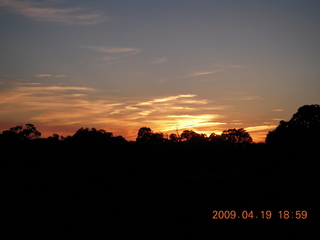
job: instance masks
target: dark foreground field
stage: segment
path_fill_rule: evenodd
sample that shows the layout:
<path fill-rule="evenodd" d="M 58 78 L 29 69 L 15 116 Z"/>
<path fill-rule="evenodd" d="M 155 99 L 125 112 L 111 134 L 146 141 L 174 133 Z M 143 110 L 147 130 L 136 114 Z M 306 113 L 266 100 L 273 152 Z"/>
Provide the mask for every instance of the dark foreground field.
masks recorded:
<path fill-rule="evenodd" d="M 52 144 L 50 146 L 34 143 L 24 146 L 9 146 L 2 149 L 1 172 L 3 179 L 1 185 L 1 195 L 2 235 L 9 239 L 149 239 L 286 239 L 294 238 L 313 239 L 319 238 L 320 218 L 320 157 L 319 150 L 290 148 L 284 149 L 272 149 L 264 145 L 255 144 L 244 147 L 180 144 L 159 146 L 130 143 L 121 145 L 99 146 Z M 237 219 L 212 219 L 214 210 L 237 211 Z M 243 211 L 254 212 L 253 218 L 241 219 Z M 262 219 L 262 211 L 272 211 L 272 219 Z M 289 219 L 280 219 L 279 211 L 290 211 Z M 309 216 L 303 220 L 299 211 L 305 210 Z"/>

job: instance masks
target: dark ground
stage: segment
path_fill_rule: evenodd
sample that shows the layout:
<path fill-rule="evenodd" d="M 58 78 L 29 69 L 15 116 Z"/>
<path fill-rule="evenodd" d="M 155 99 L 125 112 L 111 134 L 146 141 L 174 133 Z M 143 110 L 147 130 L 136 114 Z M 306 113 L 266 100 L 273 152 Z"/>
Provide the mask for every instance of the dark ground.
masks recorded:
<path fill-rule="evenodd" d="M 1 183 L 1 200 L 2 230 L 0 234 L 9 239 L 120 239 L 248 239 L 317 239 L 320 235 L 320 194 L 319 190 L 320 176 L 320 155 L 318 149 L 272 149 L 264 145 L 255 144 L 244 148 L 238 147 L 182 144 L 170 145 L 139 145 L 134 143 L 119 145 L 69 145 L 58 143 L 49 145 L 35 143 L 21 146 L 2 146 L 1 175 L 3 179 Z M 260 218 L 249 219 L 212 219 L 214 210 L 235 210 L 240 217 L 243 210 L 252 211 Z M 279 219 L 278 211 L 292 211 L 305 210 L 309 213 L 307 219 L 290 219 Z M 272 219 L 261 219 L 260 211 L 272 210 Z"/>

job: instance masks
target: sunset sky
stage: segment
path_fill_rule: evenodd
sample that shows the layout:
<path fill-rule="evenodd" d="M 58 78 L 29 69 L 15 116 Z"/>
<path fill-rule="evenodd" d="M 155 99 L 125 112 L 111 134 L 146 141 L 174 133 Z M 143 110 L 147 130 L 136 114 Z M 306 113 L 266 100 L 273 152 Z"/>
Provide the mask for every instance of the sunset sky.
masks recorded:
<path fill-rule="evenodd" d="M 180 133 L 186 129 L 208 134 L 213 133 L 219 134 L 228 128 L 245 128 L 256 142 L 263 141 L 268 131 L 273 130 L 281 120 L 288 120 L 303 104 L 320 104 L 320 1 L 306 0 L 236 0 L 125 0 L 42 0 L 0 0 L 0 130 L 32 122 L 45 138 L 55 133 L 65 136 L 73 134 L 81 127 L 104 129 L 129 140 L 134 140 L 140 127 L 150 127 L 154 132 L 173 133 L 178 129 Z"/>

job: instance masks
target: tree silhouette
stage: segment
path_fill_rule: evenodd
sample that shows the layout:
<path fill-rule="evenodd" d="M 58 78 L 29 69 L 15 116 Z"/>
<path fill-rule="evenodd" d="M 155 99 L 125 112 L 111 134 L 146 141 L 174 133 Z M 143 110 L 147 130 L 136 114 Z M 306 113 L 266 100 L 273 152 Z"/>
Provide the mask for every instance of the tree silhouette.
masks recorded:
<path fill-rule="evenodd" d="M 163 143 L 165 140 L 162 133 L 153 133 L 153 131 L 148 127 L 143 127 L 141 128 L 140 128 L 137 135 L 136 142 L 141 143 L 153 143 L 151 144 Z"/>
<path fill-rule="evenodd" d="M 150 142 L 155 144 L 162 143 L 165 141 L 165 140 L 162 133 L 153 133 L 151 136 Z"/>
<path fill-rule="evenodd" d="M 201 134 L 197 133 L 192 130 L 184 130 L 182 134 L 181 135 L 181 139 L 184 141 L 195 143 L 203 143 L 208 141 L 207 135 L 205 134 Z"/>
<path fill-rule="evenodd" d="M 89 128 L 80 128 L 73 136 L 74 139 L 89 140 L 102 140 L 107 139 L 113 137 L 113 133 L 111 132 L 106 132 L 105 130 L 101 129 L 102 130 L 97 130 L 94 128 L 93 127 L 90 131 Z"/>
<path fill-rule="evenodd" d="M 171 141 L 172 142 L 176 142 L 180 141 L 179 136 L 178 138 L 177 134 L 171 133 L 173 134 L 170 134 L 169 138 Z"/>
<path fill-rule="evenodd" d="M 214 133 L 211 133 L 208 139 L 209 141 L 213 143 L 217 143 L 222 142 L 222 140 L 221 135 L 218 135 Z"/>
<path fill-rule="evenodd" d="M 150 128 L 146 127 L 141 127 L 138 132 L 137 136 L 136 141 L 141 143 L 145 143 L 149 141 L 150 141 L 150 140 L 152 136 L 152 130 Z"/>
<path fill-rule="evenodd" d="M 184 130 L 181 135 L 181 139 L 187 141 L 191 140 L 192 138 L 198 136 L 198 133 L 197 133 L 192 130 Z"/>
<path fill-rule="evenodd" d="M 67 140 L 71 141 L 75 141 L 75 142 L 89 145 L 106 144 L 104 143 L 111 144 L 120 144 L 126 142 L 126 140 L 121 136 L 113 136 L 113 132 L 108 132 L 103 129 L 98 130 L 95 128 L 91 128 L 91 130 L 88 128 L 84 128 L 82 127 L 71 137 Z"/>
<path fill-rule="evenodd" d="M 267 134 L 266 141 L 267 144 L 280 145 L 305 145 L 309 144 L 320 143 L 319 137 L 320 135 L 320 106 L 315 104 L 313 105 L 305 105 L 299 108 L 297 112 L 292 117 L 289 121 L 280 121 L 279 126 L 275 130 L 271 131 Z"/>
<path fill-rule="evenodd" d="M 221 139 L 224 141 L 234 144 L 241 143 L 252 143 L 252 139 L 249 133 L 245 130 L 242 128 L 238 129 L 232 129 L 224 130 L 221 135 Z"/>
<path fill-rule="evenodd" d="M 4 137 L 9 139 L 24 140 L 31 140 L 39 138 L 41 135 L 41 134 L 36 128 L 33 124 L 27 123 L 29 124 L 25 124 L 25 127 L 21 126 L 21 125 L 14 127 L 12 127 L 8 130 L 3 131 L 2 133 Z"/>

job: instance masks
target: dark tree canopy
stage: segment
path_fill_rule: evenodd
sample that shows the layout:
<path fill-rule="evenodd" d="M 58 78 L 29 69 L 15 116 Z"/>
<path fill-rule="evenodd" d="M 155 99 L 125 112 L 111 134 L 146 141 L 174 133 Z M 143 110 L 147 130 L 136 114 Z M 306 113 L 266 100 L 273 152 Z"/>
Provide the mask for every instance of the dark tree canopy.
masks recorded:
<path fill-rule="evenodd" d="M 213 143 L 217 143 L 222 142 L 222 140 L 221 135 L 218 135 L 214 133 L 211 133 L 208 139 L 209 139 L 209 141 Z"/>
<path fill-rule="evenodd" d="M 94 144 L 114 143 L 123 143 L 127 141 L 121 136 L 113 136 L 113 132 L 108 132 L 103 129 L 98 130 L 95 128 L 91 128 L 91 130 L 88 128 L 80 128 L 70 139 L 72 140 L 70 141 L 75 141 L 81 143 L 85 143 L 89 145 Z"/>
<path fill-rule="evenodd" d="M 197 133 L 192 130 L 184 130 L 181 135 L 181 139 L 187 141 L 191 140 L 192 138 L 197 136 L 199 134 Z"/>
<path fill-rule="evenodd" d="M 320 105 L 304 105 L 298 109 L 298 112 L 294 114 L 290 121 L 289 120 L 289 125 L 297 129 L 316 131 L 320 131 Z"/>
<path fill-rule="evenodd" d="M 207 141 L 208 139 L 206 134 L 201 134 L 197 133 L 192 130 L 184 130 L 182 134 L 181 135 L 181 139 L 185 141 L 196 143 L 202 143 Z"/>
<path fill-rule="evenodd" d="M 252 139 L 249 133 L 245 130 L 242 128 L 238 129 L 232 129 L 224 130 L 221 135 L 221 139 L 224 141 L 234 144 L 243 143 L 252 143 Z"/>
<path fill-rule="evenodd" d="M 299 108 L 297 113 L 295 113 L 289 121 L 280 121 L 279 126 L 275 130 L 271 131 L 267 134 L 266 141 L 267 144 L 282 145 L 304 145 L 309 144 L 320 143 L 319 137 L 320 135 L 320 106 L 315 104 L 313 105 L 305 105 Z"/>
<path fill-rule="evenodd" d="M 160 143 L 164 142 L 163 134 L 161 133 L 153 133 L 153 132 L 150 128 L 146 127 L 143 127 L 139 129 L 138 134 L 136 140 L 136 142 L 141 143 L 152 143 L 152 144 L 156 143 Z"/>
<path fill-rule="evenodd" d="M 173 134 L 170 134 L 169 138 L 171 142 L 176 142 L 180 141 L 180 138 L 176 135 L 178 134 L 171 133 Z"/>
<path fill-rule="evenodd" d="M 151 129 L 147 127 L 141 127 L 138 132 L 138 134 L 136 140 L 138 142 L 148 142 L 151 138 L 152 134 L 153 134 Z"/>
<path fill-rule="evenodd" d="M 29 124 L 25 124 L 25 127 L 21 126 L 21 125 L 14 127 L 12 127 L 8 130 L 3 131 L 2 134 L 4 137 L 4 138 L 20 140 L 31 140 L 39 138 L 41 135 L 41 134 L 36 128 L 33 124 L 27 123 Z"/>
<path fill-rule="evenodd" d="M 93 127 L 90 131 L 89 128 L 80 128 L 73 136 L 74 138 L 79 139 L 104 139 L 113 137 L 113 133 L 111 132 L 106 132 L 105 130 L 101 129 L 102 130 L 97 130 L 94 128 Z"/>

